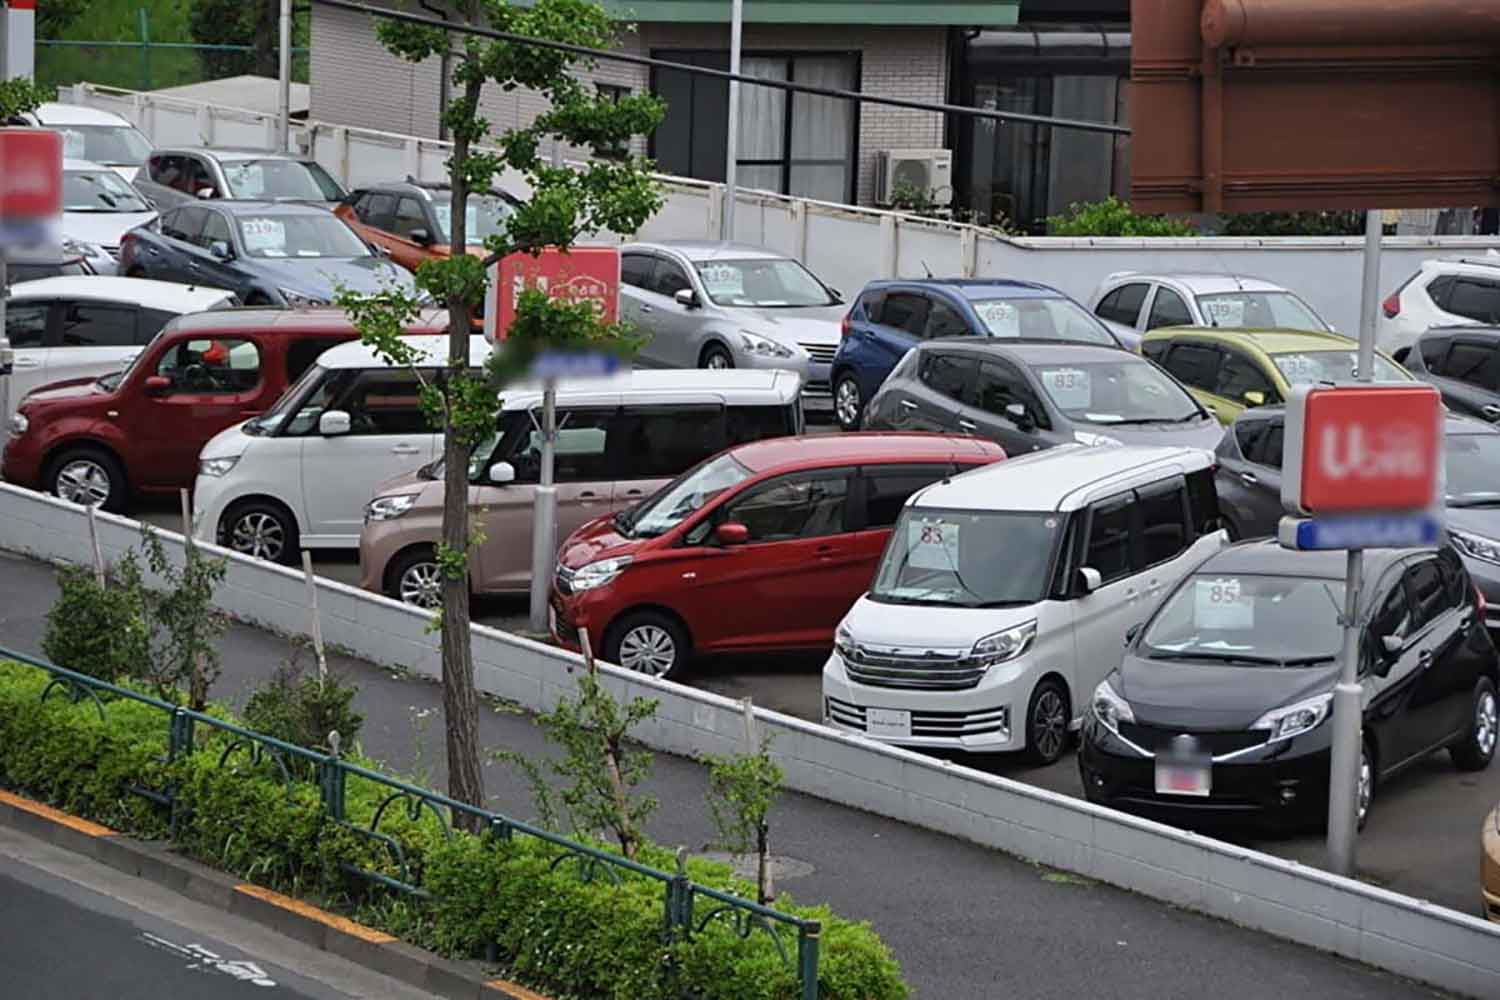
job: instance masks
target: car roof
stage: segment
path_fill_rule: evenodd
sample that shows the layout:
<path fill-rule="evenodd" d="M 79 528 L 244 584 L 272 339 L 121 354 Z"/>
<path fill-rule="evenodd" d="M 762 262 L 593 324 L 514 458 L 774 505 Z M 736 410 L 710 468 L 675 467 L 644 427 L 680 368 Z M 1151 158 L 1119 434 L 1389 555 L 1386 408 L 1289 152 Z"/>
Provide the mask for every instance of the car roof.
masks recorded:
<path fill-rule="evenodd" d="M 314 157 L 280 151 L 259 149 L 251 147 L 170 146 L 153 148 L 153 154 L 196 154 L 209 156 L 222 160 L 234 160 L 255 159 L 312 162 Z"/>
<path fill-rule="evenodd" d="M 1255 292 L 1274 291 L 1287 291 L 1284 287 L 1268 280 L 1246 275 L 1218 272 L 1145 272 L 1123 271 L 1112 274 L 1106 279 L 1106 283 L 1112 284 L 1133 279 L 1141 281 L 1170 282 L 1183 286 L 1195 294 L 1212 294 L 1239 291 Z"/>
<path fill-rule="evenodd" d="M 237 308 L 200 312 L 180 318 L 174 327 L 175 331 L 191 333 L 226 334 L 243 331 L 274 332 L 278 334 L 321 333 L 353 333 L 353 323 L 342 310 L 330 307 L 302 309 L 289 309 L 262 307 Z M 427 310 L 406 328 L 435 336 L 446 330 L 448 319 L 445 310 Z M 355 342 L 352 346 L 363 346 Z"/>
<path fill-rule="evenodd" d="M 1184 335 L 1256 347 L 1270 354 L 1316 350 L 1342 350 L 1356 348 L 1358 342 L 1339 334 L 1328 332 L 1267 328 L 1228 328 L 1183 326 L 1162 328 L 1146 333 L 1145 340 L 1173 339 Z"/>
<path fill-rule="evenodd" d="M 10 293 L 12 300 L 57 298 L 132 302 L 144 307 L 182 314 L 203 310 L 234 294 L 232 290 L 139 278 L 89 275 L 64 275 L 37 279 L 14 285 Z"/>
<path fill-rule="evenodd" d="M 329 215 L 327 209 L 319 205 L 295 201 L 246 201 L 227 199 L 215 199 L 210 202 L 188 202 L 187 205 L 201 207 L 217 207 L 228 211 L 231 215 L 238 216 L 266 213 L 273 213 L 279 215 Z"/>
<path fill-rule="evenodd" d="M 631 369 L 614 376 L 590 378 L 560 379 L 557 387 L 559 404 L 568 405 L 626 405 L 681 404 L 786 406 L 797 400 L 801 389 L 801 379 L 791 371 L 743 369 L 713 370 L 707 369 L 647 370 Z M 533 381 L 509 386 L 502 392 L 503 408 L 506 412 L 533 408 L 542 402 L 542 387 Z"/>
<path fill-rule="evenodd" d="M 1141 363 L 1149 363 L 1143 357 L 1132 352 L 1123 352 L 1117 347 L 1086 342 L 1032 339 L 962 336 L 955 336 L 926 341 L 918 345 L 918 350 L 953 349 L 961 353 L 1006 356 L 1027 365 L 1061 363 L 1119 362 L 1123 360 Z M 1122 360 L 1122 353 L 1129 357 Z"/>
<path fill-rule="evenodd" d="M 1447 324 L 1430 327 L 1419 336 L 1426 337 L 1433 335 L 1451 335 L 1456 333 L 1477 334 L 1492 337 L 1500 337 L 1500 326 L 1477 324 L 1463 324 Z"/>
<path fill-rule="evenodd" d="M 132 124 L 120 115 L 87 106 L 56 102 L 46 102 L 39 105 L 32 113 L 38 121 L 45 125 L 103 125 L 128 126 Z"/>
<path fill-rule="evenodd" d="M 1256 574 L 1295 576 L 1343 582 L 1346 576 L 1347 554 L 1342 550 L 1304 551 L 1285 549 L 1274 539 L 1260 539 L 1228 546 L 1211 555 L 1197 567 L 1195 573 Z M 1408 556 L 1435 549 L 1364 549 L 1365 580 L 1375 580 L 1390 566 Z"/>
<path fill-rule="evenodd" d="M 65 158 L 63 162 L 63 167 L 64 171 L 83 171 L 88 170 L 104 172 L 110 169 L 90 160 L 69 158 Z"/>
<path fill-rule="evenodd" d="M 870 282 L 865 287 L 864 292 L 890 288 L 913 287 L 946 291 L 970 301 L 978 301 L 1001 298 L 1065 298 L 1064 292 L 1047 285 L 1018 279 L 983 278 L 964 279 L 930 278 L 926 279 L 884 279 Z"/>
<path fill-rule="evenodd" d="M 1174 473 L 1184 474 L 1211 467 L 1215 458 L 1209 451 L 1188 447 L 1064 445 L 1006 460 L 1003 464 L 956 477 L 915 494 L 908 502 L 912 506 L 988 511 L 1071 511 L 1139 483 Z"/>
<path fill-rule="evenodd" d="M 872 432 L 822 434 L 770 439 L 740 445 L 733 450 L 734 457 L 757 474 L 780 473 L 845 465 L 869 464 L 944 463 L 960 460 L 998 460 L 1004 457 L 998 445 L 986 440 L 970 437 L 911 432 Z"/>
<path fill-rule="evenodd" d="M 451 191 L 451 185 L 446 181 L 424 181 L 409 178 L 402 180 L 396 180 L 363 184 L 354 187 L 350 194 L 355 194 L 373 191 L 378 192 L 421 195 L 430 198 L 436 193 L 445 193 Z M 513 197 L 508 192 L 493 186 L 483 193 L 493 196 L 509 199 Z"/>
<path fill-rule="evenodd" d="M 1465 415 L 1447 411 L 1445 415 L 1444 431 L 1445 435 L 1500 435 L 1500 427 Z M 1245 422 L 1263 421 L 1286 418 L 1286 407 L 1283 403 L 1246 408 L 1235 417 L 1233 424 Z"/>
<path fill-rule="evenodd" d="M 380 358 L 376 349 L 358 341 L 351 341 L 328 350 L 319 357 L 318 364 L 327 369 L 358 369 L 387 367 L 387 363 Z M 421 335 L 409 337 L 405 340 L 415 351 L 416 365 L 435 367 L 445 364 L 448 354 L 448 335 Z M 491 345 L 480 335 L 472 335 L 469 340 L 470 366 L 477 367 L 482 366 L 491 353 Z M 339 310 L 331 310 L 332 315 L 341 316 Z"/>
<path fill-rule="evenodd" d="M 621 251 L 654 250 L 664 250 L 677 253 L 693 261 L 698 261 L 723 258 L 730 259 L 786 259 L 786 255 L 777 251 L 749 244 L 729 241 L 674 239 L 665 240 L 632 242 L 623 246 Z"/>

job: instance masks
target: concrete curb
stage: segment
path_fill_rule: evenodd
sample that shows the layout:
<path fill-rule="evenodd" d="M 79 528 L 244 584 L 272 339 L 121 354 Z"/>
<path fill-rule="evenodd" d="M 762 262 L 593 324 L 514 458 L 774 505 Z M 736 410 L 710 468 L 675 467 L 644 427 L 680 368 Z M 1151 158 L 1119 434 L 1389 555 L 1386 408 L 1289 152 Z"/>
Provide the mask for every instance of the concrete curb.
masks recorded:
<path fill-rule="evenodd" d="M 0 790 L 0 825 L 21 831 L 53 845 L 93 859 L 123 873 L 137 876 L 195 901 L 245 919 L 311 946 L 337 955 L 412 986 L 452 1000 L 549 1000 L 544 996 L 485 973 L 478 964 L 450 961 L 378 931 L 182 857 L 159 843 L 141 841 L 18 795 Z"/>

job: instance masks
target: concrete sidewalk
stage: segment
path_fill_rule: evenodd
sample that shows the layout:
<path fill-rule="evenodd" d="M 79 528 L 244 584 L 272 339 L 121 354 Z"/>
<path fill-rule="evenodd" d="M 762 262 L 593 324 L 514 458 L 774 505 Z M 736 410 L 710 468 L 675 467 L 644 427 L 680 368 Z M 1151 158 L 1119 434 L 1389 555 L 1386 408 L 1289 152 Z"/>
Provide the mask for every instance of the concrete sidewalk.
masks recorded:
<path fill-rule="evenodd" d="M 1112 888 L 1055 873 L 961 841 L 791 793 L 772 814 L 773 849 L 812 870 L 778 886 L 803 902 L 826 901 L 844 916 L 870 921 L 896 953 L 917 996 L 961 1000 L 1102 996 L 1124 1000 L 1151 1000 L 1216 993 L 1227 997 L 1310 995 L 1328 999 L 1440 995 L 1379 972 Z M 441 693 L 433 684 L 408 679 L 363 662 L 335 657 L 331 663 L 361 686 L 356 706 L 367 716 L 361 739 L 365 751 L 400 772 L 440 786 L 444 780 Z M 704 803 L 704 771 L 692 762 L 658 754 L 649 788 L 662 804 L 649 830 L 663 844 L 702 849 L 711 834 Z M 0 645 L 38 654 L 45 614 L 57 594 L 51 568 L 0 552 Z M 213 695 L 238 706 L 289 652 L 284 639 L 236 626 L 223 643 L 224 672 Z M 485 707 L 480 720 L 483 746 L 537 754 L 546 747 L 528 715 Z M 494 764 L 485 770 L 492 808 L 522 817 L 532 815 L 526 787 L 508 768 Z"/>

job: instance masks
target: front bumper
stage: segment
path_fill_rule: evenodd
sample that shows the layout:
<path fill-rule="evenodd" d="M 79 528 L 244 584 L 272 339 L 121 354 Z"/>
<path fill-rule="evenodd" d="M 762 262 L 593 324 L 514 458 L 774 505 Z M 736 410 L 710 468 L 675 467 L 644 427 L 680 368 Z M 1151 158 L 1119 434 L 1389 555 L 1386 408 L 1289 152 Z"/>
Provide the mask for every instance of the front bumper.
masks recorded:
<path fill-rule="evenodd" d="M 610 589 L 608 585 L 592 590 L 564 594 L 554 578 L 549 594 L 549 628 L 554 642 L 560 646 L 575 652 L 581 651 L 578 635 L 580 629 L 587 630 L 594 654 L 601 655 L 603 636 L 615 610 L 607 596 Z"/>
<path fill-rule="evenodd" d="M 802 389 L 802 401 L 804 410 L 823 412 L 832 412 L 833 404 L 831 382 L 832 361 L 822 362 L 810 360 Z"/>
<path fill-rule="evenodd" d="M 42 451 L 35 446 L 33 432 L 22 435 L 5 434 L 3 452 L 0 456 L 0 478 L 8 483 L 30 489 L 38 490 L 42 489 Z"/>
<path fill-rule="evenodd" d="M 1033 682 L 1026 658 L 991 668 L 974 688 L 954 690 L 929 690 L 873 686 L 851 680 L 839 654 L 834 651 L 825 664 L 822 677 L 824 724 L 842 731 L 856 733 L 880 742 L 907 747 L 973 753 L 1013 752 L 1024 749 L 1025 734 L 1016 721 L 1023 712 Z M 910 713 L 910 735 L 896 736 L 870 731 L 869 715 L 872 709 Z"/>
<path fill-rule="evenodd" d="M 235 498 L 228 487 L 230 477 L 210 477 L 201 475 L 196 476 L 192 493 L 193 521 L 193 536 L 196 541 L 212 544 L 218 544 L 218 529 L 229 503 Z"/>

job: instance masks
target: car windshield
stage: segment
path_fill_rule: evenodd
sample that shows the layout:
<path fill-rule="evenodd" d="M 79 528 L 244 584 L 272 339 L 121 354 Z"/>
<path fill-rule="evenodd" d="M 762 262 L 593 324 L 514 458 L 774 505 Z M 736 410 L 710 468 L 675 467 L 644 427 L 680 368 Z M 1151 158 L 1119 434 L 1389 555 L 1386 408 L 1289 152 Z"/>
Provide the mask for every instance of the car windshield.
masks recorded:
<path fill-rule="evenodd" d="M 1343 581 L 1259 574 L 1217 574 L 1206 572 L 1190 576 L 1167 600 L 1144 633 L 1141 649 L 1149 658 L 1241 662 L 1248 665 L 1301 666 L 1332 661 L 1342 645 L 1338 613 L 1344 602 Z"/>
<path fill-rule="evenodd" d="M 1070 300 L 1059 298 L 1024 298 L 998 299 L 973 300 L 972 305 L 991 336 L 1007 338 L 1078 341 L 1118 347 L 1118 342 L 1096 318 Z"/>
<path fill-rule="evenodd" d="M 1274 328 L 1323 332 L 1331 328 L 1301 299 L 1288 291 L 1271 291 L 1255 292 L 1237 291 L 1196 296 L 1206 323 L 1211 326 L 1225 328 L 1267 329 Z"/>
<path fill-rule="evenodd" d="M 472 245 L 483 244 L 486 239 L 493 236 L 503 236 L 507 231 L 506 220 L 515 212 L 510 203 L 501 198 L 493 196 L 470 196 L 466 203 L 465 210 L 466 242 Z M 452 207 L 446 191 L 435 195 L 432 205 L 440 231 L 435 236 L 438 242 L 447 243 L 451 239 Z"/>
<path fill-rule="evenodd" d="M 908 507 L 900 515 L 868 596 L 876 602 L 977 608 L 1037 603 L 1048 594 L 1053 551 L 1064 522 L 1059 514 L 1043 512 L 987 512 Z"/>
<path fill-rule="evenodd" d="M 67 212 L 113 213 L 135 213 L 151 211 L 149 207 L 130 185 L 112 170 L 65 170 L 63 177 L 63 209 Z"/>
<path fill-rule="evenodd" d="M 1500 506 L 1500 434 L 1448 434 L 1445 439 L 1445 492 L 1448 505 L 1457 507 Z"/>
<path fill-rule="evenodd" d="M 371 251 L 343 221 L 330 214 L 249 215 L 236 218 L 242 243 L 248 256 L 259 258 L 354 258 L 371 256 Z"/>
<path fill-rule="evenodd" d="M 653 537 L 670 531 L 720 495 L 749 479 L 753 473 L 730 454 L 723 454 L 697 466 L 666 487 L 631 514 L 622 526 L 628 534 L 638 537 Z"/>
<path fill-rule="evenodd" d="M 135 166 L 143 164 L 153 147 L 142 133 L 129 125 L 64 125 L 52 127 L 63 136 L 64 158 L 86 160 L 106 165 L 123 166 Z"/>
<path fill-rule="evenodd" d="M 819 307 L 835 305 L 838 301 L 827 288 L 798 262 L 788 259 L 715 260 L 695 262 L 695 267 L 711 300 L 719 306 L 761 308 Z"/>
<path fill-rule="evenodd" d="M 1123 355 L 1120 361 L 1094 362 L 1034 366 L 1033 370 L 1050 399 L 1066 416 L 1075 421 L 1104 424 L 1180 423 L 1201 418 L 1204 414 L 1188 392 L 1154 365 L 1137 357 Z"/>
<path fill-rule="evenodd" d="M 315 425 L 323 409 L 327 405 L 337 379 L 326 378 L 330 370 L 313 363 L 304 373 L 267 411 L 244 424 L 244 431 L 254 436 L 269 436 L 280 429 L 283 435 L 293 436 L 307 432 Z"/>
<path fill-rule="evenodd" d="M 249 159 L 222 162 L 222 167 L 231 197 L 244 200 L 275 200 L 338 201 L 346 195 L 341 186 L 316 162 L 285 159 Z"/>
<path fill-rule="evenodd" d="M 1353 378 L 1357 362 L 1357 352 L 1353 350 L 1327 350 L 1279 353 L 1271 355 L 1273 362 L 1290 385 L 1347 381 Z M 1375 381 L 1409 381 L 1410 377 L 1399 366 L 1377 354 L 1374 361 Z"/>

